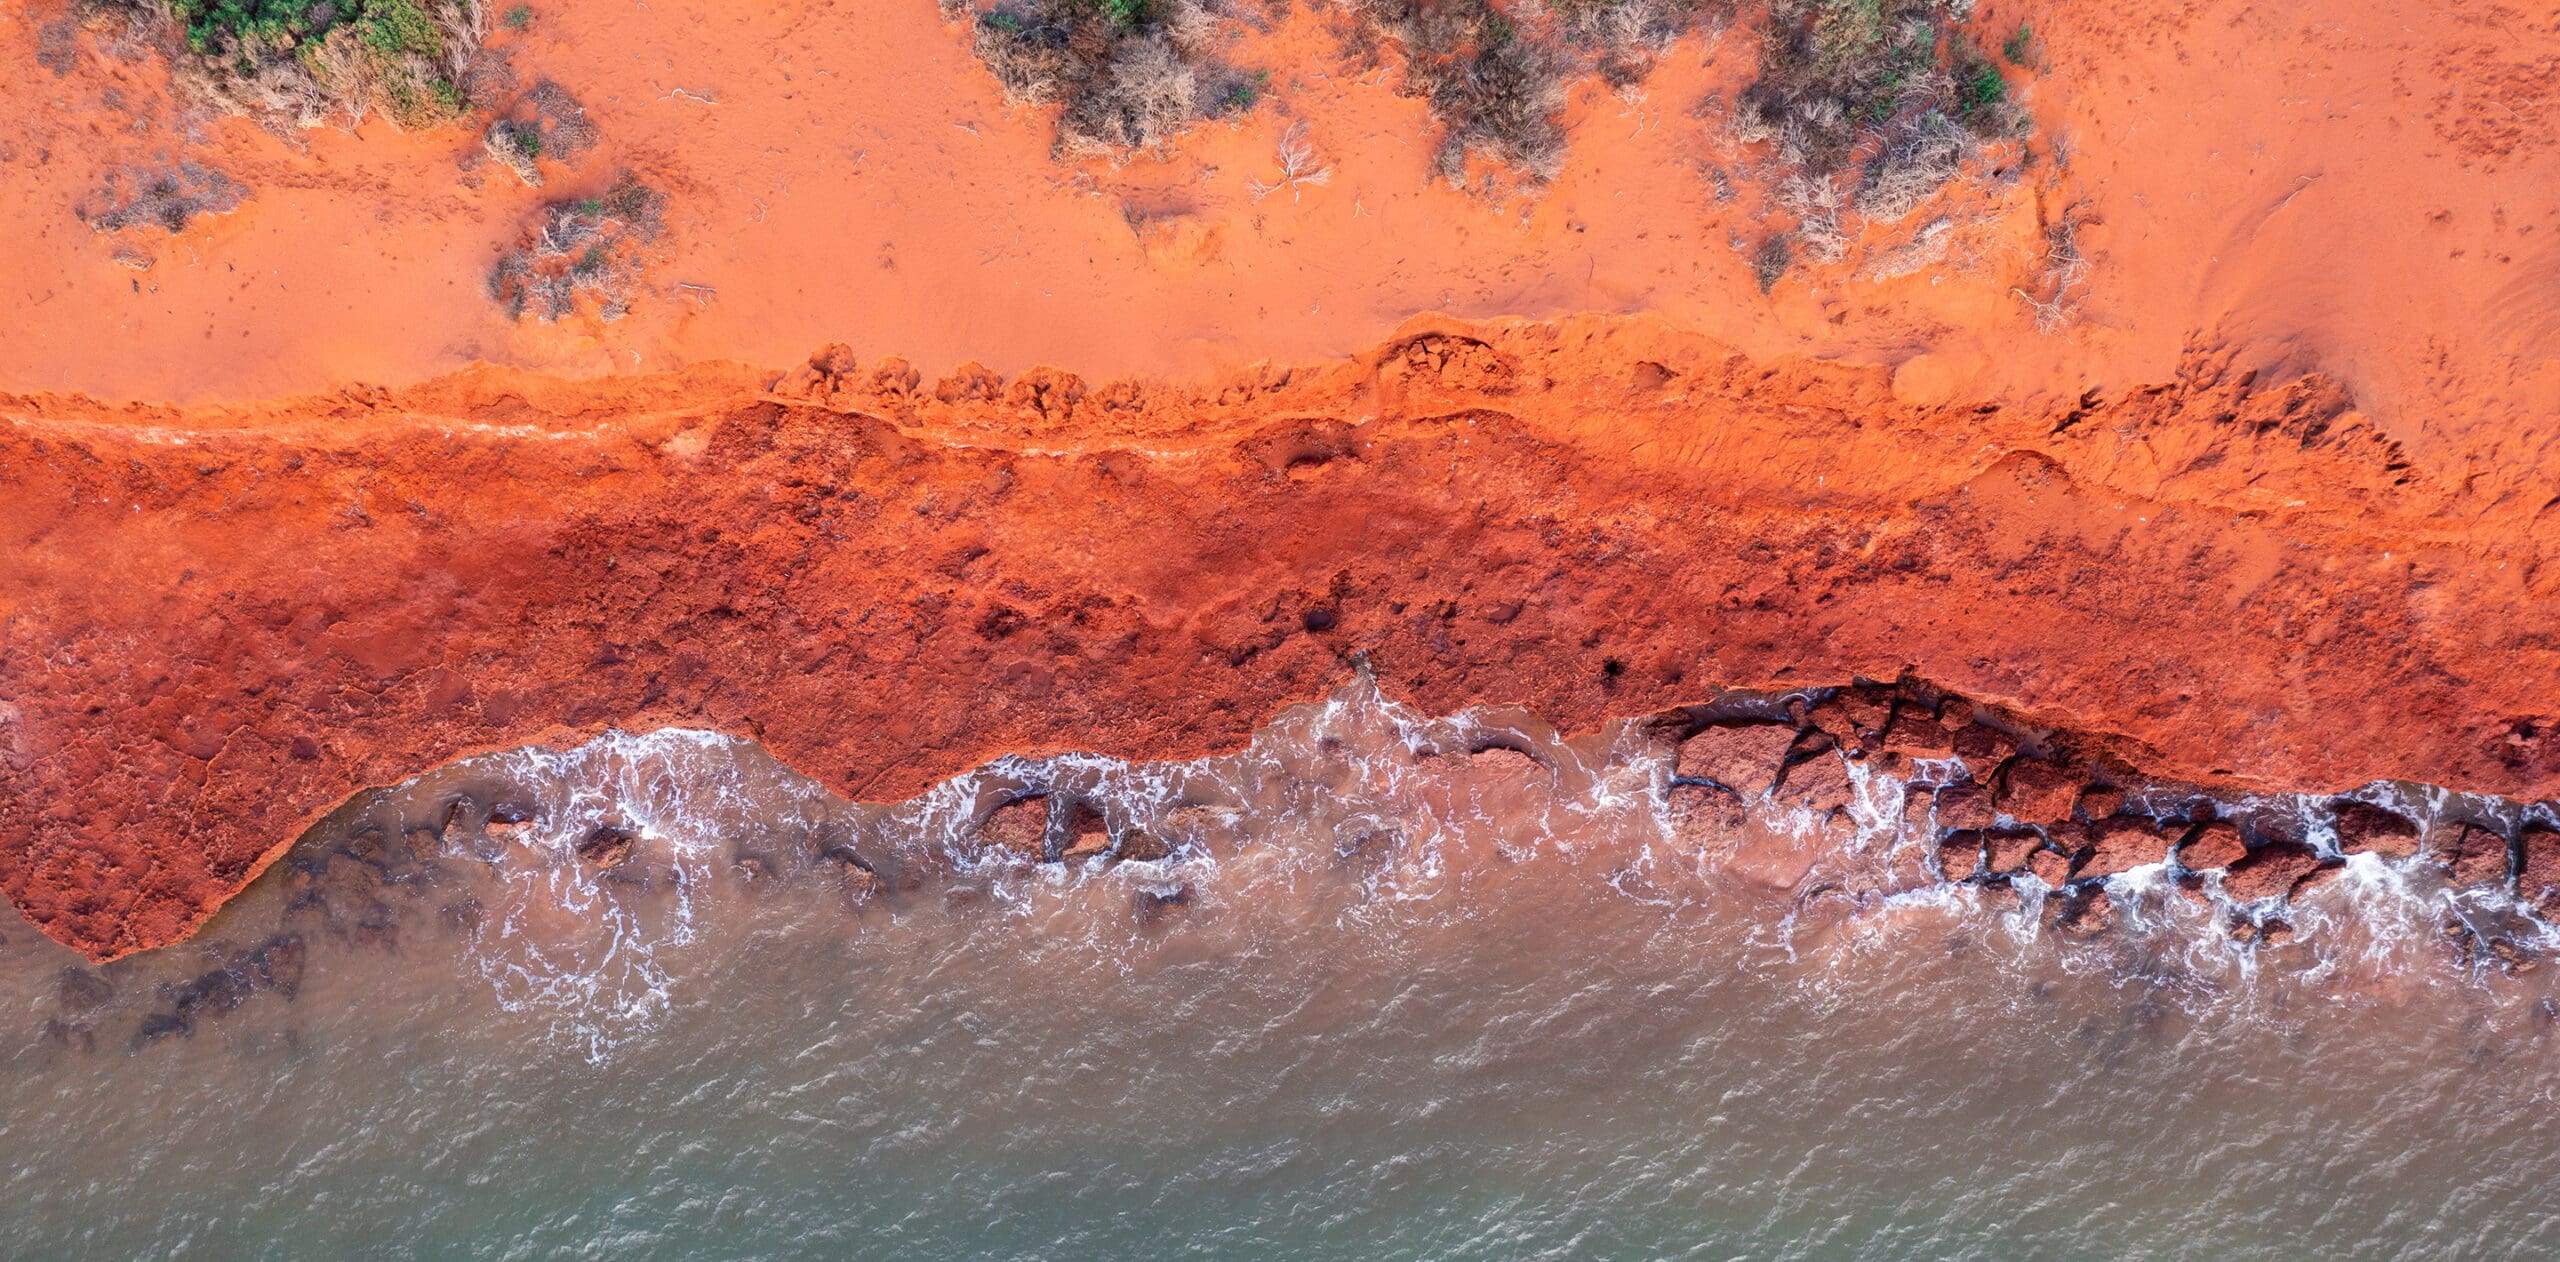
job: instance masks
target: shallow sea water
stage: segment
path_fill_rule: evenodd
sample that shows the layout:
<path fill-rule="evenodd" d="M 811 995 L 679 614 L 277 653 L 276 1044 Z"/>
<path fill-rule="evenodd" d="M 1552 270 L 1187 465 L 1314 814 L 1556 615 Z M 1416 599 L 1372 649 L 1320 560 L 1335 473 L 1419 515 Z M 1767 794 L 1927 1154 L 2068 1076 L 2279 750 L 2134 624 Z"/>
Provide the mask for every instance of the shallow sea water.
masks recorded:
<path fill-rule="evenodd" d="M 12 1256 L 1172 1257 L 2549 1256 L 2560 1239 L 2560 1012 L 2546 967 L 2514 971 L 2455 956 L 2436 932 L 2447 913 L 2508 917 L 2368 855 L 2294 911 L 2294 943 L 2248 947 L 2152 869 L 2116 880 L 2117 928 L 2074 940 L 2011 891 L 1862 880 L 1902 862 L 1890 829 L 1866 828 L 1823 893 L 1766 890 L 1665 826 L 1665 758 L 1624 726 L 1567 742 L 1523 714 L 1422 718 L 1360 686 L 1277 719 L 1243 755 L 1145 767 L 1086 757 L 1002 761 L 894 808 L 843 804 L 749 746 L 693 732 L 610 737 L 580 751 L 484 757 L 351 802 L 192 943 L 94 969 L 20 925 L 0 933 L 0 1183 Z M 964 838 L 987 804 L 1035 787 L 1095 803 L 1114 827 L 1188 828 L 1199 849 L 1162 862 L 1033 865 L 971 855 Z M 638 835 L 630 861 L 601 874 L 573 852 L 600 820 Z M 1899 785 L 1868 784 L 1862 819 L 1897 818 Z M 479 820 L 509 804 L 533 817 L 515 836 L 482 834 Z M 885 889 L 833 857 L 849 846 L 883 873 Z"/>

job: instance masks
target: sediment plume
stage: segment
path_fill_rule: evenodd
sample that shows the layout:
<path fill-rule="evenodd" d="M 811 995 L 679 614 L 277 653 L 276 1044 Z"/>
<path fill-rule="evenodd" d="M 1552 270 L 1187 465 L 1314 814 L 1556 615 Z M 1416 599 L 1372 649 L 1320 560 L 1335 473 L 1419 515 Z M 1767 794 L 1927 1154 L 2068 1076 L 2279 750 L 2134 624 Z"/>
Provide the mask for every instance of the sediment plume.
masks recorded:
<path fill-rule="evenodd" d="M 1262 366 L 1199 385 L 1091 384 L 1060 370 L 922 380 L 902 363 L 832 347 L 788 374 L 706 367 L 682 375 L 569 384 L 480 370 L 412 389 L 190 411 L 114 408 L 61 397 L 0 398 L 0 887 L 42 931 L 100 961 L 180 940 L 351 792 L 484 751 L 668 726 L 746 735 L 847 798 L 896 800 L 997 755 L 1080 749 L 1152 759 L 1233 750 L 1280 707 L 1325 694 L 1359 660 L 1387 694 L 1434 713 L 1517 703 L 1569 729 L 1713 701 L 1719 691 L 1913 679 L 2040 731 L 2069 733 L 2076 767 L 2123 766 L 2223 797 L 2258 789 L 2332 793 L 2403 779 L 2522 801 L 2560 794 L 2549 522 L 2456 455 L 2405 453 L 2324 378 L 2263 382 L 2200 353 L 2179 382 L 2038 404 L 1921 406 L 1898 398 L 1884 369 L 1757 361 L 1654 323 L 1589 317 L 1548 324 L 1416 321 L 1371 354 L 1313 368 Z M 2160 838 L 2125 833 L 2014 855 L 2074 875 L 2147 858 Z M 2030 769 L 1986 781 L 2107 828 L 2081 799 L 2122 785 Z M 2250 835 L 2226 876 L 2293 888 L 2327 861 Z M 1998 869 L 2009 852 L 1988 833 L 1976 861 Z"/>

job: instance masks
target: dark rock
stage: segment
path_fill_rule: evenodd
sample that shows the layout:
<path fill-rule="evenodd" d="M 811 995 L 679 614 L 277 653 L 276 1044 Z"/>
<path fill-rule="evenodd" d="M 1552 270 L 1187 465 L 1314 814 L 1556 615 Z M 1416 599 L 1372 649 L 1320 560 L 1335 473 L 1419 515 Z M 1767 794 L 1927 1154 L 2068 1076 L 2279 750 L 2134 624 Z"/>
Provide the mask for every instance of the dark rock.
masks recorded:
<path fill-rule="evenodd" d="M 2068 933 L 2084 936 L 2094 935 L 2113 927 L 2116 913 L 2104 888 L 2089 886 L 2074 892 L 2064 905 L 2057 919 L 2057 927 Z"/>
<path fill-rule="evenodd" d="M 2013 738 L 1997 729 L 1979 724 L 1956 728 L 1952 743 L 1954 752 L 1969 764 L 1978 767 L 1995 766 L 2015 753 L 2016 744 Z"/>
<path fill-rule="evenodd" d="M 1914 759 L 1947 757 L 1954 752 L 1953 735 L 1944 727 L 1925 714 L 1906 707 L 1896 713 L 1883 734 L 1881 746 L 1884 750 Z"/>
<path fill-rule="evenodd" d="M 1112 843 L 1106 821 L 1101 812 L 1086 803 L 1078 802 L 1073 808 L 1063 846 L 1058 855 L 1060 861 L 1076 864 L 1111 851 Z"/>
<path fill-rule="evenodd" d="M 616 824 L 599 824 L 588 831 L 577 844 L 576 852 L 581 860 L 600 870 L 608 870 L 619 866 L 629 859 L 638 839 L 636 832 Z"/>
<path fill-rule="evenodd" d="M 1781 723 L 1707 727 L 1682 745 L 1675 771 L 1681 776 L 1709 780 L 1747 797 L 1761 793 L 1774 783 L 1780 764 L 1797 737 L 1796 729 Z"/>
<path fill-rule="evenodd" d="M 1189 905 L 1193 896 L 1191 886 L 1184 885 L 1165 890 L 1141 889 L 1132 894 L 1133 916 L 1141 927 L 1153 927 L 1175 912 Z"/>
<path fill-rule="evenodd" d="M 305 973 L 308 954 L 305 941 L 300 934 L 289 933 L 272 937 L 243 955 L 242 968 L 259 988 L 273 990 L 289 999 L 296 995 Z"/>
<path fill-rule="evenodd" d="M 2140 867 L 2165 861 L 2170 853 L 2171 838 L 2159 831 L 2154 822 L 2145 817 L 2110 815 L 2089 826 L 2086 831 L 2088 842 L 2073 870 L 2074 878 L 2099 878 L 2116 875 Z"/>
<path fill-rule="evenodd" d="M 2408 858 L 2419 852 L 2419 829 L 2416 823 L 2394 811 L 2367 803 L 2350 801 L 2338 803 L 2335 822 L 2339 849 L 2346 854 L 2373 853 L 2392 859 Z"/>
<path fill-rule="evenodd" d="M 2295 900 L 2305 897 L 2312 891 L 2333 881 L 2344 872 L 2343 860 L 2330 859 L 2324 861 L 2297 881 L 2287 895 L 2288 900 Z"/>

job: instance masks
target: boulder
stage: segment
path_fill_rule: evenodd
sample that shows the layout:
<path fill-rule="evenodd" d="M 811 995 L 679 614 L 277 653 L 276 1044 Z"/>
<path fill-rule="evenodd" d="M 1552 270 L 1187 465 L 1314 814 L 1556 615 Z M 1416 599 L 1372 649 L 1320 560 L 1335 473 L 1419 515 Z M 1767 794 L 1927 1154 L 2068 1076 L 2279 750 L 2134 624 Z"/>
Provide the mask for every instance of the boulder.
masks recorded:
<path fill-rule="evenodd" d="M 2299 881 L 2320 867 L 2320 858 L 2310 846 L 2290 840 L 2270 842 L 2258 847 L 2228 866 L 2223 887 L 2227 896 L 2238 902 L 2252 902 L 2288 895 Z"/>
<path fill-rule="evenodd" d="M 976 831 L 976 838 L 981 848 L 1000 848 L 1028 860 L 1037 861 L 1044 858 L 1049 810 L 1046 795 L 1034 795 L 1001 806 L 980 823 Z"/>
<path fill-rule="evenodd" d="M 2509 847 L 2504 836 L 2473 823 L 2441 827 L 2428 848 L 2454 885 L 2465 888 L 2504 886 L 2507 882 L 2510 864 Z"/>
<path fill-rule="evenodd" d="M 2374 853 L 2393 860 L 2418 854 L 2420 833 L 2417 824 L 2395 811 L 2363 802 L 2344 801 L 2337 804 L 2335 822 L 2339 850 L 2346 854 Z"/>
<path fill-rule="evenodd" d="M 1883 750 L 1910 758 L 1946 758 L 1954 752 L 1953 734 L 1938 722 L 1907 705 L 1896 713 L 1884 731 L 1880 746 Z"/>
<path fill-rule="evenodd" d="M 2091 886 L 2076 892 L 2065 902 L 2057 920 L 2057 927 L 2067 933 L 2082 936 L 2095 935 L 2113 926 L 2115 915 L 2111 900 L 2103 888 Z"/>
<path fill-rule="evenodd" d="M 1777 723 L 1758 723 L 1741 725 L 1708 727 L 1682 744 L 1675 769 L 1683 777 L 1709 780 L 1746 797 L 1766 791 L 1774 782 L 1780 765 L 1797 738 L 1796 728 Z"/>
<path fill-rule="evenodd" d="M 2043 840 L 2039 834 L 2026 830 L 2001 830 L 1984 833 L 1989 872 L 1996 874 L 2008 874 L 2023 870 L 2030 856 L 2042 848 Z"/>
<path fill-rule="evenodd" d="M 1688 853 L 1720 852 L 1737 838 L 1749 820 L 1740 798 L 1726 789 L 1700 785 L 1673 785 L 1667 794 L 1668 812 L 1673 843 Z"/>
<path fill-rule="evenodd" d="M 2178 848 L 2178 858 L 2181 866 L 2190 871 L 2199 872 L 2228 867 L 2244 858 L 2248 850 L 2238 829 L 2226 821 L 2213 821 L 2203 825 Z"/>
<path fill-rule="evenodd" d="M 2538 912 L 2548 912 L 2560 907 L 2560 831 L 2539 823 L 2529 823 L 2520 832 L 2520 862 L 2517 881 L 2517 896 Z"/>
<path fill-rule="evenodd" d="M 629 858 L 636 844 L 638 834 L 628 829 L 614 824 L 599 824 L 588 831 L 575 846 L 576 852 L 581 860 L 601 871 L 619 866 Z"/>
<path fill-rule="evenodd" d="M 1783 805 L 1802 807 L 1826 815 L 1844 809 L 1855 795 L 1845 759 L 1835 752 L 1822 752 L 1798 759 L 1784 767 L 1772 799 Z"/>
<path fill-rule="evenodd" d="M 1995 801 L 1998 809 L 2022 823 L 2047 824 L 2067 820 L 2082 787 L 2081 776 L 2057 764 L 2022 757 L 2011 760 L 2002 774 Z"/>
<path fill-rule="evenodd" d="M 1981 785 L 1969 781 L 1948 786 L 1938 791 L 1935 802 L 1938 824 L 1945 828 L 1988 829 L 1994 825 L 1995 815 L 1990 796 Z"/>
<path fill-rule="evenodd" d="M 1976 767 L 1996 765 L 2016 753 L 2016 744 L 2013 738 L 1995 728 L 1979 724 L 1971 724 L 1955 729 L 1952 741 L 1954 753 Z"/>
<path fill-rule="evenodd" d="M 1941 843 L 1938 850 L 1939 869 L 1943 878 L 1951 883 L 1968 880 L 1981 870 L 1984 862 L 1984 839 L 1979 831 L 1966 830 L 1949 834 Z"/>
<path fill-rule="evenodd" d="M 2120 874 L 2142 866 L 2164 862 L 2169 856 L 2172 840 L 2146 817 L 2110 815 L 2089 826 L 2086 833 L 2088 842 L 2072 872 L 2074 879 L 2101 878 Z"/>
<path fill-rule="evenodd" d="M 2071 857 L 2057 850 L 2047 847 L 2034 850 L 2028 857 L 2026 865 L 2028 871 L 2049 886 L 2060 887 L 2068 882 L 2073 862 Z"/>
<path fill-rule="evenodd" d="M 2093 785 L 2084 790 L 2080 796 L 2077 809 L 2082 819 L 2095 823 L 2120 813 L 2125 801 L 2124 792 L 2111 787 Z"/>

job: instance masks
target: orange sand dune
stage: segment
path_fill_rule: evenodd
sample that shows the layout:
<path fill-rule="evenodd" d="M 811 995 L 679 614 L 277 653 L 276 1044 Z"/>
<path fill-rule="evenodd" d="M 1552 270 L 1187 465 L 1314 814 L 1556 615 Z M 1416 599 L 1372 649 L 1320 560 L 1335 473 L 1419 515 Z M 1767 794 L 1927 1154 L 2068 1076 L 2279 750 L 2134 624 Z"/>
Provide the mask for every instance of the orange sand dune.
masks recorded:
<path fill-rule="evenodd" d="M 1735 160 L 1697 104 L 1748 79 L 1748 32 L 1684 42 L 1631 102 L 1587 84 L 1571 100 L 1571 162 L 1542 200 L 1496 206 L 1426 182 L 1432 124 L 1377 76 L 1352 78 L 1310 13 L 1237 47 L 1235 61 L 1276 71 L 1271 97 L 1241 124 L 1205 124 L 1167 160 L 1057 165 L 1041 113 L 1009 109 L 928 0 L 540 4 L 532 31 L 495 37 L 522 82 L 554 78 L 584 99 L 605 135 L 599 155 L 540 194 L 477 158 L 476 134 L 316 133 L 289 141 L 171 107 L 148 66 L 83 43 L 69 75 L 33 71 L 0 86 L 0 234 L 13 244 L 1 277 L 0 388 L 200 401 L 417 381 L 480 360 L 576 375 L 663 369 L 708 358 L 784 364 L 827 340 L 907 355 L 932 373 L 975 359 L 1007 373 L 1050 362 L 1098 377 L 1198 374 L 1264 358 L 1291 361 L 1350 353 L 1420 310 L 1474 316 L 1650 311 L 1745 350 L 1904 365 L 1903 391 L 1924 399 L 2168 380 L 2191 346 L 2229 351 L 2241 366 L 2329 373 L 2413 451 L 2448 441 L 2485 453 L 2560 408 L 2560 16 L 2472 0 L 2418 10 L 2378 0 L 2296 7 L 2218 0 L 2165 8 L 2079 1 L 1987 4 L 1976 21 L 1987 42 L 2031 19 L 2046 52 L 2041 73 L 2012 75 L 2043 130 L 2036 169 L 1991 205 L 1993 247 L 1969 274 L 1936 269 L 1888 283 L 1799 274 L 1762 299 L 1738 250 L 1768 230 L 1710 195 L 1699 166 Z M 617 327 L 514 327 L 481 297 L 483 273 L 543 196 L 589 193 L 626 162 L 676 195 L 659 298 Z M 255 189 L 246 207 L 173 240 L 109 243 L 71 218 L 105 169 L 183 154 L 215 162 Z M 2041 335 L 2014 293 L 2044 222 L 2081 203 L 2095 267 L 2081 323 Z M 1333 182 L 1253 203 L 1246 181 L 1271 176 L 1275 137 L 1293 119 L 1338 169 Z M 0 58 L 30 66 L 52 4 L 0 13 Z M 157 257 L 141 274 L 111 261 L 120 244 Z"/>

